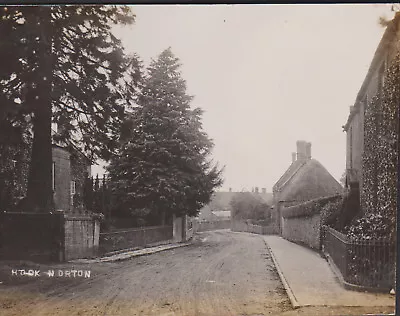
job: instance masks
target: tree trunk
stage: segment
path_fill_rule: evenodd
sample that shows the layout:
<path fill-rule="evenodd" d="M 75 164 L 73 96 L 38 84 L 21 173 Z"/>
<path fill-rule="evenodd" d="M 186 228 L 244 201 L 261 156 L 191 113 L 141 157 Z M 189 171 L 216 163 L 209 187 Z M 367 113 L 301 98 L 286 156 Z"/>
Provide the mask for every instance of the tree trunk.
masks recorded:
<path fill-rule="evenodd" d="M 33 131 L 34 133 L 30 166 L 28 180 L 27 203 L 28 211 L 39 212 L 50 212 L 54 210 L 54 206 L 52 182 L 52 145 L 51 130 L 52 108 L 51 89 L 52 91 L 52 63 L 51 40 L 50 32 L 51 28 L 51 17 L 50 13 L 51 7 L 43 7 L 38 10 L 37 21 L 37 25 L 40 32 L 40 43 L 38 51 L 39 57 L 39 67 L 37 87 L 37 93 L 33 102 L 34 113 L 33 124 Z"/>

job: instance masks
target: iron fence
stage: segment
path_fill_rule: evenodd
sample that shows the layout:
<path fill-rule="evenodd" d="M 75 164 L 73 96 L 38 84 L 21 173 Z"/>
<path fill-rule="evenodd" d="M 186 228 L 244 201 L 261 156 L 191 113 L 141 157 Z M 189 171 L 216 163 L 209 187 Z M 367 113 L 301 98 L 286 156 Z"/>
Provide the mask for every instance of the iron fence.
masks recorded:
<path fill-rule="evenodd" d="M 396 249 L 394 244 L 385 239 L 359 239 L 349 238 L 345 235 L 327 226 L 323 226 L 322 240 L 323 252 L 331 258 L 343 277 L 344 281 L 350 284 L 371 288 L 388 289 L 394 288 L 395 276 L 395 271 Z"/>

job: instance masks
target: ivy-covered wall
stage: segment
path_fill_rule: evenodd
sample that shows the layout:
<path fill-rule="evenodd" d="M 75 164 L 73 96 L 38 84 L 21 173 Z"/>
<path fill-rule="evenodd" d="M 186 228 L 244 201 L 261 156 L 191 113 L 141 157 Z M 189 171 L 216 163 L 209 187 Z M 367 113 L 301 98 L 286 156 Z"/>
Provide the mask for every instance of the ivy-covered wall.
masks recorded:
<path fill-rule="evenodd" d="M 390 64 L 383 78 L 384 83 L 381 90 L 372 99 L 365 111 L 364 140 L 364 150 L 362 160 L 363 183 L 362 192 L 363 209 L 364 217 L 356 222 L 349 230 L 349 235 L 356 237 L 364 237 L 368 238 L 383 237 L 389 237 L 394 241 L 396 230 L 397 188 L 397 167 L 398 137 L 397 133 L 399 121 L 400 81 L 400 54 L 397 52 Z"/>

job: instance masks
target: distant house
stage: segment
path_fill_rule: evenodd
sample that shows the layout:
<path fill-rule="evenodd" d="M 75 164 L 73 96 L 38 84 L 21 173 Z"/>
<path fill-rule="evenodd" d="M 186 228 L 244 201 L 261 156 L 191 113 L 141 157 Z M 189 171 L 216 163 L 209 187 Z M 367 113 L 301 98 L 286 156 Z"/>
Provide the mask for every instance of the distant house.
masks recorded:
<path fill-rule="evenodd" d="M 339 194 L 343 189 L 336 179 L 325 169 L 321 163 L 311 157 L 311 143 L 303 141 L 297 141 L 297 153 L 292 153 L 292 163 L 273 187 L 273 217 L 279 230 L 281 226 L 281 214 L 282 208 L 295 205 L 312 200 L 317 198 Z"/>
<path fill-rule="evenodd" d="M 363 190 L 365 178 L 365 170 L 363 170 L 363 160 L 365 145 L 365 119 L 366 113 L 370 107 L 372 99 L 377 95 L 381 94 L 384 84 L 384 76 L 391 61 L 400 50 L 400 15 L 398 12 L 395 17 L 389 24 L 376 50 L 367 74 L 361 87 L 357 95 L 354 105 L 350 106 L 350 112 L 346 123 L 343 127 L 347 137 L 346 152 L 346 186 L 359 192 L 360 205 L 364 204 Z"/>

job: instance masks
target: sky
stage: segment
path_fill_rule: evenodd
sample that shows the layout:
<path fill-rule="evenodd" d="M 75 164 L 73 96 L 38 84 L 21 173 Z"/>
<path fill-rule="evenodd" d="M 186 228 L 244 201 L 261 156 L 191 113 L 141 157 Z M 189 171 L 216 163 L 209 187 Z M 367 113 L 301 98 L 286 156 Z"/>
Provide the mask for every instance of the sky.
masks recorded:
<path fill-rule="evenodd" d="M 238 5 L 138 5 L 130 6 L 136 15 L 135 25 L 114 28 L 115 36 L 120 37 L 128 53 L 137 53 L 146 66 L 169 46 L 180 60 L 182 76 L 186 81 L 188 94 L 194 95 L 193 106 L 203 108 L 203 127 L 215 144 L 211 158 L 221 166 L 225 166 L 224 183 L 220 190 L 249 190 L 253 187 L 267 188 L 267 192 L 272 192 L 272 187 L 291 163 L 291 153 L 296 151 L 296 140 L 305 140 L 312 143 L 311 153 L 338 181 L 345 169 L 346 139 L 342 127 L 346 122 L 350 107 L 354 102 L 384 31 L 378 22 L 380 15 L 390 19 L 394 16 L 389 5 L 285 5 Z M 101 166 L 93 167 L 93 174 L 102 173 Z"/>

